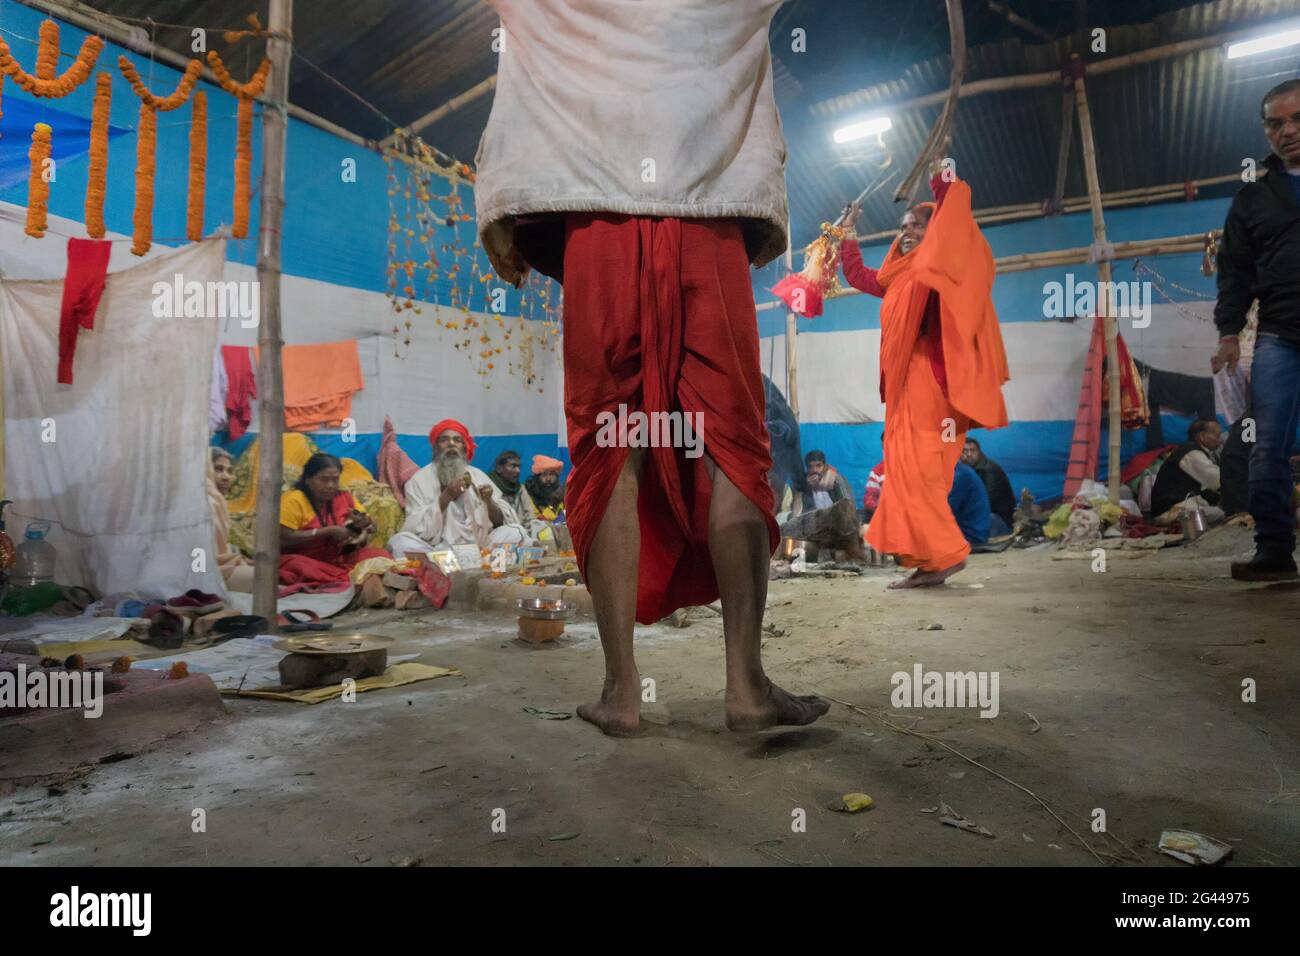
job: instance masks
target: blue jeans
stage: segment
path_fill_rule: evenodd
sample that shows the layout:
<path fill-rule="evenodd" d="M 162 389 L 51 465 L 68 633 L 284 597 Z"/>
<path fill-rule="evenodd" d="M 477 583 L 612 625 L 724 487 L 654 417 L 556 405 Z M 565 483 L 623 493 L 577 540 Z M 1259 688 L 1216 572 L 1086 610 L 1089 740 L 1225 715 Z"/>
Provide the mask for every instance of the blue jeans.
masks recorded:
<path fill-rule="evenodd" d="M 1257 339 L 1251 370 L 1251 404 L 1256 426 L 1255 440 L 1249 454 L 1248 508 L 1256 523 L 1256 547 L 1261 551 L 1290 554 L 1295 549 L 1296 519 L 1291 503 L 1293 489 L 1289 459 L 1300 420 L 1300 346 L 1270 334 L 1260 334 Z"/>

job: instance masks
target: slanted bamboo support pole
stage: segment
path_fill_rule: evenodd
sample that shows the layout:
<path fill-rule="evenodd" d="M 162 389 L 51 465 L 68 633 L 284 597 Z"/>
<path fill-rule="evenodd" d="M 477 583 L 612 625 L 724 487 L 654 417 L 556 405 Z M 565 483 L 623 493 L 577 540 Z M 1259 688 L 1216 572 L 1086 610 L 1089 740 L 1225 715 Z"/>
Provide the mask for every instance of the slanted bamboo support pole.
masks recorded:
<path fill-rule="evenodd" d="M 259 328 L 259 451 L 255 527 L 256 550 L 254 562 L 254 614 L 268 619 L 268 632 L 276 632 L 280 525 L 279 518 L 283 465 L 284 395 L 281 356 L 281 240 L 283 216 L 289 80 L 293 0 L 270 0 L 268 54 L 272 64 L 263 116 L 262 168 L 257 267 L 261 309 Z"/>
<path fill-rule="evenodd" d="M 1118 325 L 1110 302 L 1111 261 L 1104 259 L 1098 262 L 1098 275 L 1101 285 L 1097 299 L 1098 313 L 1104 322 L 1108 394 L 1108 496 L 1111 503 L 1118 505 L 1121 464 L 1121 395 L 1118 350 Z M 1083 157 L 1090 202 L 1095 248 L 1103 249 L 1107 241 L 1090 110 L 1086 94 L 1082 61 L 1077 54 L 1072 57 L 1075 97 Z"/>

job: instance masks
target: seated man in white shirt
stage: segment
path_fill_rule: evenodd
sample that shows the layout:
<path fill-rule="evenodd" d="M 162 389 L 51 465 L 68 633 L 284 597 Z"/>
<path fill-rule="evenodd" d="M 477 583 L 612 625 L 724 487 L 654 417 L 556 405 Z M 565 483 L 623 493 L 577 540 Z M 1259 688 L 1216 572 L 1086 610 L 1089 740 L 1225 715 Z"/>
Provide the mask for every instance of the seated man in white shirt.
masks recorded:
<path fill-rule="evenodd" d="M 1222 521 L 1223 511 L 1218 507 L 1221 480 L 1218 454 L 1223 440 L 1220 424 L 1212 420 L 1197 420 L 1189 427 L 1188 441 L 1169 455 L 1158 471 L 1151 494 L 1151 513 L 1156 524 L 1176 523 L 1179 514 L 1193 502 L 1203 511 L 1210 522 Z"/>
<path fill-rule="evenodd" d="M 472 543 L 481 549 L 526 542 L 527 536 L 518 518 L 500 491 L 485 473 L 470 464 L 476 447 L 467 428 L 459 422 L 449 419 L 437 423 L 429 433 L 434 455 L 432 462 L 418 471 L 405 485 L 406 519 L 400 531 L 389 539 L 386 547 L 396 558 L 408 553 L 423 553 Z"/>

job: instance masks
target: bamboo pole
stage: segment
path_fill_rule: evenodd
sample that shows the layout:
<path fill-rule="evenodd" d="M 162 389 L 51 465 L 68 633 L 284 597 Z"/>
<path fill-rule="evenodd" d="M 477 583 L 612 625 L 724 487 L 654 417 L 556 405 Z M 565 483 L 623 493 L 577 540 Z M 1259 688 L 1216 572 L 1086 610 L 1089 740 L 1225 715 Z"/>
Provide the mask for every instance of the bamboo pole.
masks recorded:
<path fill-rule="evenodd" d="M 1111 261 L 1153 257 L 1162 255 L 1199 254 L 1203 253 L 1206 234 L 1217 236 L 1221 230 L 1207 230 L 1207 232 L 1116 243 L 1112 246 Z M 995 259 L 995 272 L 1000 274 L 1089 263 L 1093 261 L 1093 248 L 1089 246 L 1009 255 Z M 780 299 L 757 304 L 756 311 L 767 311 L 784 307 Z M 828 300 L 863 294 L 849 287 L 834 295 L 827 295 Z"/>
<path fill-rule="evenodd" d="M 1171 183 L 1112 192 L 1102 194 L 1103 208 L 1109 208 L 1185 198 L 1186 183 Z M 973 217 L 981 224 L 1037 217 L 1043 215 L 1043 204 L 1039 202 L 1028 202 L 973 210 Z M 1091 208 L 1089 196 L 1065 198 L 1061 206 L 1063 212 L 1080 212 Z M 1192 185 L 1198 189 L 1210 186 L 1239 181 L 1238 173 L 1193 180 Z M 893 238 L 898 232 L 896 228 L 858 236 L 860 241 Z"/>
<path fill-rule="evenodd" d="M 787 311 L 786 322 L 786 393 L 787 401 L 797 422 L 799 410 L 797 383 L 797 315 L 792 311 Z M 788 272 L 793 272 L 793 252 L 788 233 L 788 242 L 785 260 Z"/>
<path fill-rule="evenodd" d="M 1101 285 L 1097 299 L 1098 312 L 1104 323 L 1108 390 L 1108 496 L 1111 504 L 1118 504 L 1121 467 L 1121 404 L 1120 373 L 1117 342 L 1118 328 L 1110 302 L 1111 263 L 1108 259 L 1098 262 L 1098 274 Z M 1106 245 L 1106 234 L 1092 123 L 1085 87 L 1082 61 L 1076 53 L 1071 59 L 1075 75 L 1074 88 L 1085 171 L 1089 193 L 1094 241 L 1099 250 Z"/>
<path fill-rule="evenodd" d="M 1058 160 L 1055 187 L 1053 195 L 1053 208 L 1059 212 L 1064 210 L 1065 201 L 1064 192 L 1068 168 L 1068 163 L 1071 146 L 1074 115 L 1074 93 L 1068 88 L 1063 91 L 1062 124 L 1058 153 Z"/>
<path fill-rule="evenodd" d="M 1172 43 L 1137 52 L 1091 62 L 1088 67 L 1090 74 L 1110 73 L 1147 63 L 1202 51 L 1233 42 L 1258 36 L 1270 27 L 1271 23 L 1258 23 L 1245 28 Z M 865 88 L 822 101 L 812 106 L 813 114 L 835 114 L 858 108 L 871 108 L 897 113 L 929 107 L 945 102 L 948 96 L 948 89 L 895 102 L 875 102 L 872 96 L 875 88 Z M 1055 70 L 990 78 L 962 84 L 958 98 L 1050 86 L 1060 83 L 1060 72 Z"/>
<path fill-rule="evenodd" d="M 263 111 L 262 166 L 257 272 L 260 289 L 259 363 L 258 378 L 260 415 L 255 537 L 254 614 L 268 619 L 268 632 L 276 633 L 280 522 L 279 518 L 283 461 L 284 403 L 281 351 L 281 237 L 283 217 L 288 98 L 293 0 L 270 0 L 268 54 L 272 64 L 268 85 L 269 101 Z"/>
<path fill-rule="evenodd" d="M 477 100 L 487 93 L 495 89 L 498 75 L 494 74 L 486 79 L 425 114 L 405 127 L 406 133 L 417 134 L 437 122 L 447 115 Z M 396 134 L 391 134 L 380 142 L 380 147 L 391 147 L 396 140 Z"/>

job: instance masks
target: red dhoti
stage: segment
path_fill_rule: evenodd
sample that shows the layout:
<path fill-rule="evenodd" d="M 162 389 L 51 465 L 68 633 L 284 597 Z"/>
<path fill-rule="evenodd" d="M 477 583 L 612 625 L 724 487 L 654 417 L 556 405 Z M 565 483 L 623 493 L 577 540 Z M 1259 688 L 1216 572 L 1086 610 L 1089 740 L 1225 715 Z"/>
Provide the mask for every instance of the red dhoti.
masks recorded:
<path fill-rule="evenodd" d="M 566 217 L 563 280 L 565 404 L 572 471 L 567 483 L 565 505 L 579 567 L 586 576 L 589 550 L 630 449 L 623 444 L 602 448 L 597 442 L 600 413 L 677 412 L 702 425 L 703 451 L 766 518 L 772 551 L 780 541 L 767 474 L 771 467 L 752 286 L 742 229 L 736 220 L 641 217 L 610 214 L 571 214 Z M 689 458 L 683 448 L 647 447 L 638 498 L 641 539 L 636 621 L 651 624 L 681 607 L 709 604 L 719 596 L 707 541 L 711 484 L 703 456 Z"/>

